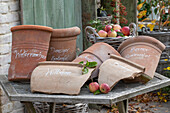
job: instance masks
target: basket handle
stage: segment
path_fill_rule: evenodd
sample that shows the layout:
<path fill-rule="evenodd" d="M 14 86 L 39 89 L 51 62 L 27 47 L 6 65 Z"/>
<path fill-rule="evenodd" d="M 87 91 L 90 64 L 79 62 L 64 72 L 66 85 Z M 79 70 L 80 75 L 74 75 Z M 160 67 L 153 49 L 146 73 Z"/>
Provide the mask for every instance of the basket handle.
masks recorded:
<path fill-rule="evenodd" d="M 129 24 L 130 32 L 130 36 L 134 37 L 137 36 L 137 32 L 136 25 L 135 23 L 131 23 Z"/>
<path fill-rule="evenodd" d="M 94 44 L 95 42 L 96 44 L 96 37 L 99 37 L 98 33 L 97 33 L 93 27 L 89 26 L 88 25 L 85 29 L 86 37 L 87 41 L 89 41 Z"/>

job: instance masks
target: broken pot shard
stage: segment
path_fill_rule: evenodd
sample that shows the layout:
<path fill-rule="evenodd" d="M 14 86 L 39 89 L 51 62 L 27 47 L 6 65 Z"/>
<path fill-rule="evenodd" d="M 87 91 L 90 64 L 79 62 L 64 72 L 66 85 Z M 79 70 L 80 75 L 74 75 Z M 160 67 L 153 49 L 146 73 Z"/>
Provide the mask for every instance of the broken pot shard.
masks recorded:
<path fill-rule="evenodd" d="M 56 93 L 68 94 L 72 95 L 76 95 L 80 93 L 80 89 L 89 78 L 91 74 L 91 72 L 95 69 L 93 68 L 89 69 L 89 72 L 86 74 L 82 75 L 82 65 L 79 64 L 74 62 L 62 62 L 44 61 L 46 62 L 41 62 L 38 67 L 36 67 L 32 74 L 31 79 L 31 91 L 34 92 L 39 92 L 51 94 Z"/>
<path fill-rule="evenodd" d="M 144 72 L 145 68 L 135 63 L 129 61 L 119 56 L 113 55 L 111 55 L 111 59 L 106 60 L 100 67 L 99 70 L 99 76 L 98 80 L 99 84 L 106 83 L 112 88 L 113 88 L 115 84 L 116 85 L 117 82 L 123 79 L 128 78 L 133 78 L 137 76 L 141 76 L 139 75 Z"/>
<path fill-rule="evenodd" d="M 93 61 L 97 62 L 97 66 L 95 71 L 92 73 L 91 78 L 94 78 L 98 76 L 99 70 L 99 66 L 106 60 L 110 58 L 110 55 L 108 54 L 114 54 L 120 56 L 121 56 L 113 47 L 106 43 L 102 42 L 99 42 L 92 45 L 92 46 L 87 49 L 82 53 L 81 53 L 79 57 L 78 57 L 74 60 L 72 61 L 74 62 L 78 62 L 82 61 L 87 62 L 85 61 L 93 62 Z"/>

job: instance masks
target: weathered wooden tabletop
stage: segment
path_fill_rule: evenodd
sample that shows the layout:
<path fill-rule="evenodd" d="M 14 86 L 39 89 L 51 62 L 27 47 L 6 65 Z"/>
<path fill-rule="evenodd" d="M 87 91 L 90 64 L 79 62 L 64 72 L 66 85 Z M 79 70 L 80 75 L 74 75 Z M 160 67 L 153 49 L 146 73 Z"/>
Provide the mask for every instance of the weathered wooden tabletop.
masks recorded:
<path fill-rule="evenodd" d="M 170 79 L 165 77 L 161 75 L 156 73 L 154 78 L 146 84 L 135 83 L 127 84 L 121 82 L 116 85 L 112 90 L 112 91 L 107 94 L 93 95 L 92 92 L 91 94 L 87 88 L 82 88 L 82 89 L 79 95 L 75 96 L 74 96 L 59 94 L 52 95 L 39 93 L 31 93 L 30 88 L 30 84 L 28 83 L 8 82 L 7 76 L 0 76 L 1 85 L 4 90 L 12 102 L 13 101 L 33 102 L 37 101 L 38 102 L 48 102 L 67 103 L 77 103 L 81 102 L 82 103 L 101 104 L 110 104 L 125 100 L 132 97 L 148 92 L 165 87 L 170 85 Z M 46 83 L 41 83 L 44 84 Z"/>

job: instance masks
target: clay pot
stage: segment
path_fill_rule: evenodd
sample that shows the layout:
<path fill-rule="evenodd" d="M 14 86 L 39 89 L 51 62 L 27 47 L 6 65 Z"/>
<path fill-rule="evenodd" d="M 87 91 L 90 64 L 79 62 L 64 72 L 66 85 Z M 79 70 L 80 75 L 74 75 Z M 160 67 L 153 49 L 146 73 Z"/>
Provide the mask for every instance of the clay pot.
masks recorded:
<path fill-rule="evenodd" d="M 160 56 L 162 52 L 165 48 L 165 45 L 156 39 L 148 36 L 137 36 L 139 37 L 131 38 L 125 41 L 119 46 L 118 51 L 120 52 L 121 56 L 127 59 L 145 67 L 146 68 L 145 73 L 146 74 L 150 76 L 152 79 L 154 76 L 154 74 L 160 58 Z"/>
<path fill-rule="evenodd" d="M 113 88 L 116 84 L 117 83 L 121 80 L 127 78 L 132 78 L 140 76 L 144 71 L 145 68 L 137 64 L 126 59 L 121 57 L 122 56 L 112 55 L 111 54 L 111 58 L 107 60 L 103 63 L 102 64 L 99 69 L 100 70 L 98 80 L 99 84 L 106 83 L 111 87 L 109 88 Z"/>
<path fill-rule="evenodd" d="M 30 79 L 32 71 L 36 67 L 38 62 L 45 61 L 46 61 L 47 52 L 48 52 L 49 45 L 52 29 L 53 28 L 43 26 L 31 25 L 19 25 L 21 26 L 16 26 L 11 28 L 12 34 L 12 50 L 11 63 L 9 69 L 8 79 L 11 81 L 28 80 Z"/>
<path fill-rule="evenodd" d="M 53 29 L 52 35 L 51 38 L 49 50 L 47 60 L 50 61 L 71 61 L 75 59 L 76 57 L 76 43 L 77 35 L 79 35 L 81 31 L 80 30 L 78 27 L 71 27 L 73 28 L 59 29 Z"/>
<path fill-rule="evenodd" d="M 58 62 L 50 61 L 40 62 L 39 64 L 35 69 L 32 74 L 31 79 L 31 91 L 34 92 L 39 92 L 51 94 L 54 93 L 61 93 L 65 94 L 76 95 L 80 93 L 81 88 L 84 84 L 89 78 L 91 74 L 91 72 L 95 69 L 93 68 L 89 69 L 89 71 L 87 74 L 83 74 L 82 76 L 82 72 L 83 66 L 77 63 L 73 62 Z"/>
<path fill-rule="evenodd" d="M 87 62 L 85 61 L 93 62 L 93 61 L 97 62 L 97 66 L 95 71 L 92 73 L 91 78 L 94 78 L 98 76 L 99 70 L 100 65 L 106 60 L 110 58 L 110 54 L 114 54 L 120 56 L 121 56 L 113 47 L 106 43 L 100 42 L 93 44 L 92 46 L 87 49 L 82 53 L 81 53 L 79 57 L 78 57 L 74 60 L 72 61 L 75 62 L 79 62 L 83 61 Z"/>

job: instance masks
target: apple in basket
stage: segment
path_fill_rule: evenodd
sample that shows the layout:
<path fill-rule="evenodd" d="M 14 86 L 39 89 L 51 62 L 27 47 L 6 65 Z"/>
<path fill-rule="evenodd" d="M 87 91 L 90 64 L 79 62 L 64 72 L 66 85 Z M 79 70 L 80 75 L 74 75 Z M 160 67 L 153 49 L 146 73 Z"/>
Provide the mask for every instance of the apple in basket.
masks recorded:
<path fill-rule="evenodd" d="M 104 29 L 107 33 L 108 32 L 112 29 L 112 26 L 110 25 L 106 25 Z"/>
<path fill-rule="evenodd" d="M 129 36 L 130 34 L 130 28 L 128 26 L 124 26 L 121 30 L 122 32 L 125 36 Z"/>
<path fill-rule="evenodd" d="M 113 27 L 113 30 L 121 30 L 121 26 L 117 24 L 116 23 Z"/>
<path fill-rule="evenodd" d="M 108 37 L 116 37 L 117 36 L 117 32 L 115 31 L 109 31 L 108 33 Z"/>
<path fill-rule="evenodd" d="M 100 30 L 98 33 L 99 36 L 102 37 L 107 37 L 107 32 L 103 30 Z"/>
<path fill-rule="evenodd" d="M 94 93 L 96 91 L 99 89 L 99 84 L 97 82 L 93 82 L 89 84 L 89 88 L 90 92 Z"/>
<path fill-rule="evenodd" d="M 100 90 L 101 92 L 106 94 L 107 93 L 110 91 L 110 88 L 108 84 L 104 83 L 100 85 Z"/>

